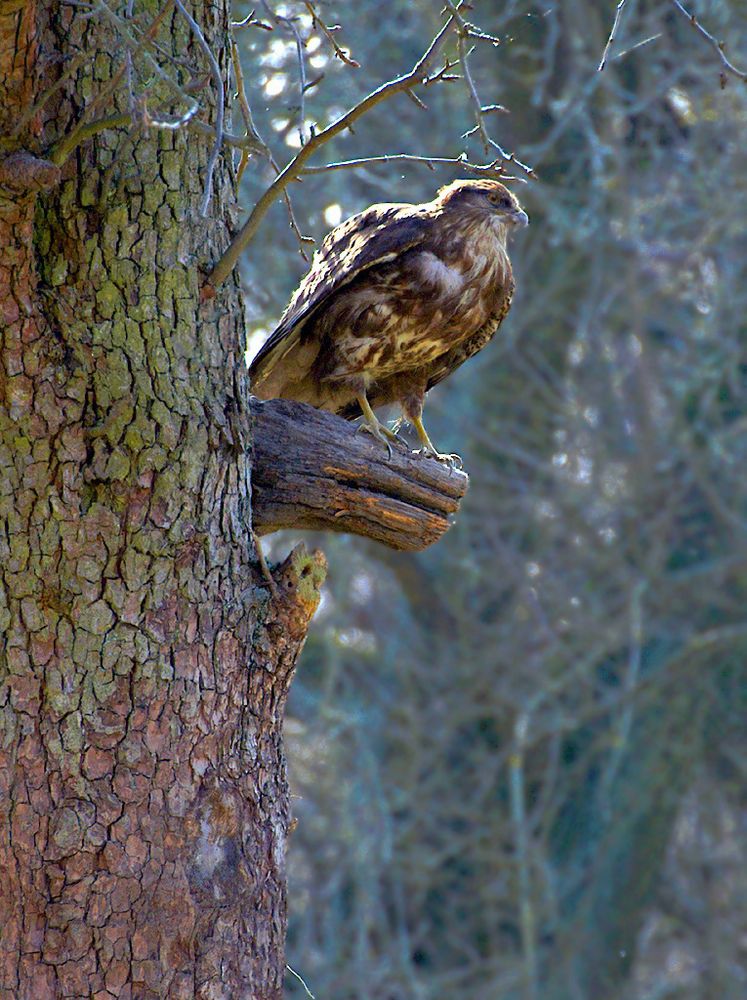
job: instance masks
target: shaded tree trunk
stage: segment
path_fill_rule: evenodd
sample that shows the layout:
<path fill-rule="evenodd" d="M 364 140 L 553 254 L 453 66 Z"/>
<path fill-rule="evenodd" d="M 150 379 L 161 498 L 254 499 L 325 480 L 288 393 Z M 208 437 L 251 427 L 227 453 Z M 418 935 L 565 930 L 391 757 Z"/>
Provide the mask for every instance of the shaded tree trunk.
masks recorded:
<path fill-rule="evenodd" d="M 79 122 L 128 111 L 126 89 L 109 85 L 125 64 L 109 23 L 67 5 L 0 2 L 0 161 L 0 312 L 3 326 L 0 431 L 0 996 L 32 1000 L 60 997 L 280 997 L 282 983 L 288 798 L 280 729 L 290 675 L 317 600 L 322 560 L 296 553 L 281 570 L 274 600 L 258 574 L 251 540 L 248 390 L 242 356 L 243 316 L 237 284 L 230 280 L 210 301 L 200 302 L 200 270 L 224 250 L 235 192 L 231 164 L 222 156 L 215 171 L 209 219 L 199 213 L 211 140 L 178 131 L 107 129 L 75 147 L 58 167 L 44 158 Z M 227 78 L 227 4 L 199 5 L 199 22 Z M 201 55 L 184 19 L 171 12 L 158 41 L 199 65 Z M 25 109 L 72 67 L 72 73 L 15 137 L 8 139 Z"/>

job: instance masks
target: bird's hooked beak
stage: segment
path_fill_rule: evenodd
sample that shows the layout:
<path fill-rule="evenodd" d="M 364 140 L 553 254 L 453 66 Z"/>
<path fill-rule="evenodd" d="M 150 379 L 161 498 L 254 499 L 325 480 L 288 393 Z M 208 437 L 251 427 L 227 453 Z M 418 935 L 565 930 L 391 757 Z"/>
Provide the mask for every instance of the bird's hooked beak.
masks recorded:
<path fill-rule="evenodd" d="M 505 217 L 505 221 L 511 225 L 522 228 L 527 226 L 529 223 L 529 219 L 527 213 L 523 210 L 519 209 L 508 213 Z"/>

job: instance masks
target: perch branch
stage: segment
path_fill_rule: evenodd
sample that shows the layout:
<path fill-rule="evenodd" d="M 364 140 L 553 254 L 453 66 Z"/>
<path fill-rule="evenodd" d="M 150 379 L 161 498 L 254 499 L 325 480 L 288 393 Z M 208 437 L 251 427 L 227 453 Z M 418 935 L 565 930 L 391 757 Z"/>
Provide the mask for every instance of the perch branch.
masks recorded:
<path fill-rule="evenodd" d="M 395 549 L 420 551 L 438 540 L 450 526 L 449 516 L 455 514 L 469 484 L 466 474 L 429 458 L 395 448 L 391 459 L 380 442 L 356 431 L 356 426 L 339 417 L 303 404 L 284 400 L 259 401 L 251 399 L 253 430 L 253 529 L 259 537 L 281 529 L 307 529 L 344 532 L 371 538 Z"/>

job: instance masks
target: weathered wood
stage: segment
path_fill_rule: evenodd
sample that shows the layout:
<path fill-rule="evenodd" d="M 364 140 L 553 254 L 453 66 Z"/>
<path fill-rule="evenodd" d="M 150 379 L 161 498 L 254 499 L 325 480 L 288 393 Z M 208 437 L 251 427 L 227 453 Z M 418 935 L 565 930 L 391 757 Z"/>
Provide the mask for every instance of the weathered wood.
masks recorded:
<path fill-rule="evenodd" d="M 259 536 L 284 528 L 329 530 L 366 536 L 397 550 L 422 550 L 438 540 L 450 526 L 450 517 L 456 513 L 469 483 L 467 474 L 447 464 L 394 446 L 391 457 L 383 444 L 368 434 L 358 432 L 355 425 L 337 416 L 300 403 L 277 399 L 264 401 L 252 398 L 253 440 L 253 528 Z"/>

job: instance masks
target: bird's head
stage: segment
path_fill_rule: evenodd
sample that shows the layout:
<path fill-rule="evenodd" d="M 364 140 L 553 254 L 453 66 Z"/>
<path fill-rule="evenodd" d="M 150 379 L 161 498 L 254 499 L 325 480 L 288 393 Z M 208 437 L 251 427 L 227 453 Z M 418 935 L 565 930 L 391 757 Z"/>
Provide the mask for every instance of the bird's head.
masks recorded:
<path fill-rule="evenodd" d="M 505 186 L 498 181 L 483 179 L 468 179 L 455 181 L 439 190 L 435 201 L 446 213 L 471 216 L 482 221 L 488 220 L 507 227 L 522 227 L 528 225 L 528 217 L 514 194 Z"/>

